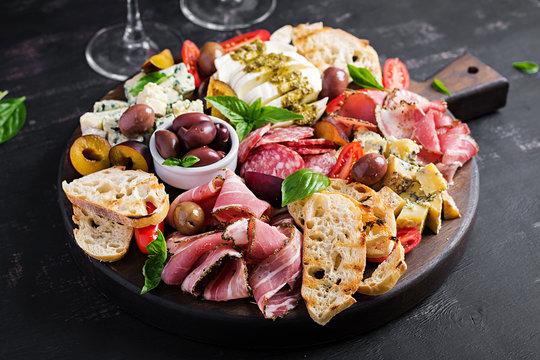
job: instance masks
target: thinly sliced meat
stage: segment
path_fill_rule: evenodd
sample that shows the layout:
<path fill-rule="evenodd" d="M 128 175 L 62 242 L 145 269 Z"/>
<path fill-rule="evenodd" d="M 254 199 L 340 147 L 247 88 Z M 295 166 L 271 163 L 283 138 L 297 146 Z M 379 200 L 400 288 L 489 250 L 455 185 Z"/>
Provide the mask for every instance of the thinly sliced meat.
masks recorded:
<path fill-rule="evenodd" d="M 440 162 L 436 164 L 436 165 L 439 170 L 444 177 L 450 185 L 454 183 L 453 182 L 452 180 L 458 168 L 462 166 L 460 162 L 456 162 L 449 164 L 444 164 Z"/>
<path fill-rule="evenodd" d="M 350 129 L 352 126 L 353 130 L 354 130 L 360 127 L 363 127 L 369 130 L 376 131 L 377 129 L 377 124 L 374 124 L 363 120 L 346 117 L 339 115 L 332 115 L 333 118 L 346 127 Z"/>
<path fill-rule="evenodd" d="M 315 146 L 313 145 L 319 146 L 336 147 L 337 145 L 332 141 L 326 139 L 320 138 L 316 138 L 312 139 L 301 139 L 297 141 L 292 141 L 284 142 L 283 145 L 291 147 L 304 146 Z"/>
<path fill-rule="evenodd" d="M 310 145 L 306 145 L 304 146 L 290 146 L 289 148 L 297 153 L 301 155 L 307 155 L 322 154 L 330 152 L 331 151 L 335 151 L 333 147 L 324 146 Z"/>
<path fill-rule="evenodd" d="M 231 224 L 227 226 L 223 233 L 223 237 L 225 240 L 229 241 L 237 247 L 246 248 L 248 244 L 248 224 L 249 218 L 244 218 L 239 220 L 238 220 Z"/>
<path fill-rule="evenodd" d="M 419 152 L 417 155 L 417 161 L 423 166 L 424 166 L 430 163 L 435 163 L 441 158 L 442 154 L 443 153 L 437 152 L 432 152 L 428 150 L 427 150 L 423 147 L 421 147 Z"/>
<path fill-rule="evenodd" d="M 253 131 L 243 140 L 240 142 L 238 152 L 238 159 L 241 164 L 247 159 L 249 153 L 256 145 L 260 140 L 271 128 L 271 124 L 266 124 L 260 128 Z"/>
<path fill-rule="evenodd" d="M 382 106 L 386 97 L 388 94 L 388 92 L 380 90 L 364 89 L 360 89 L 362 90 L 358 90 L 358 92 L 361 92 L 366 94 L 372 98 L 376 103 L 377 105 Z"/>
<path fill-rule="evenodd" d="M 439 139 L 435 127 L 434 117 L 436 112 L 432 110 L 428 110 L 425 116 L 417 122 L 415 127 L 411 138 L 416 141 L 420 143 L 425 149 L 435 153 L 440 152 L 440 148 Z"/>
<path fill-rule="evenodd" d="M 441 100 L 431 101 L 413 92 L 406 90 L 399 89 L 395 89 L 389 93 L 385 99 L 383 106 L 392 109 L 400 106 L 401 103 L 404 102 L 417 105 L 424 113 L 431 109 L 435 110 L 442 113 L 445 113 L 447 109 L 447 103 Z"/>
<path fill-rule="evenodd" d="M 311 127 L 293 126 L 291 127 L 279 128 L 275 128 L 270 131 L 264 135 L 256 145 L 255 147 L 261 146 L 267 144 L 286 142 L 291 141 L 295 141 L 313 136 L 315 130 Z"/>
<path fill-rule="evenodd" d="M 274 226 L 278 226 L 282 224 L 287 224 L 293 225 L 295 224 L 294 219 L 290 214 L 289 212 L 285 212 L 285 213 L 275 216 L 270 220 L 270 225 Z"/>
<path fill-rule="evenodd" d="M 453 127 L 453 123 L 456 121 L 453 119 L 448 115 L 440 115 L 442 116 L 438 116 L 434 117 L 435 125 L 436 128 L 438 129 L 444 127 Z M 441 114 L 440 111 L 439 114 Z"/>
<path fill-rule="evenodd" d="M 190 271 L 197 260 L 205 253 L 215 248 L 219 245 L 226 243 L 222 238 L 222 232 L 209 232 L 190 239 L 189 240 L 183 239 L 181 243 L 176 247 L 174 255 L 170 258 L 164 268 L 161 276 L 163 281 L 167 284 L 172 285 L 180 285 Z M 174 237 L 178 235 L 177 233 L 173 233 L 170 237 Z"/>
<path fill-rule="evenodd" d="M 331 171 L 335 165 L 337 160 L 335 155 L 336 151 L 332 149 L 332 151 L 319 155 L 303 155 L 304 163 L 305 163 L 304 167 L 317 171 L 324 175 L 328 175 Z"/>
<path fill-rule="evenodd" d="M 291 290 L 290 288 L 284 287 L 266 301 L 265 310 L 269 318 L 281 317 L 285 315 L 296 307 L 301 296 L 300 289 Z"/>
<path fill-rule="evenodd" d="M 238 259 L 242 258 L 242 254 L 229 245 L 221 245 L 203 255 L 204 259 L 186 276 L 181 286 L 182 290 L 197 296 L 200 295 L 201 291 L 200 285 L 202 280 L 214 270 L 222 265 L 223 262 L 229 259 Z"/>
<path fill-rule="evenodd" d="M 250 291 L 248 281 L 248 274 L 246 265 L 243 259 L 235 259 L 233 260 L 228 260 L 220 272 L 205 288 L 203 296 L 205 300 L 218 301 L 224 301 L 248 297 L 250 296 Z"/>
<path fill-rule="evenodd" d="M 283 179 L 294 172 L 303 168 L 305 163 L 299 154 L 285 146 L 278 144 L 269 144 L 259 147 L 254 153 L 253 151 L 243 165 L 241 170 L 241 174 L 251 171 L 275 176 Z"/>
<path fill-rule="evenodd" d="M 376 108 L 376 116 L 378 125 L 385 138 L 389 138 L 392 136 L 398 139 L 407 138 L 411 138 L 417 125 L 425 116 L 424 112 L 416 105 L 404 102 L 393 108 Z"/>
<path fill-rule="evenodd" d="M 438 135 L 449 134 L 463 134 L 467 135 L 470 134 L 470 130 L 467 124 L 460 121 L 454 121 L 451 127 L 444 127 L 437 129 L 437 133 Z"/>
<path fill-rule="evenodd" d="M 435 100 L 430 102 L 429 109 L 431 109 L 439 112 L 443 114 L 447 111 L 447 104 L 445 101 L 441 100 Z"/>
<path fill-rule="evenodd" d="M 247 188 L 242 179 L 231 170 L 226 169 L 226 177 L 220 193 L 217 199 L 214 207 L 212 213 L 217 220 L 224 223 L 231 223 L 236 219 L 254 216 L 260 218 L 266 212 L 271 209 L 271 205 L 265 201 L 259 199 Z"/>
<path fill-rule="evenodd" d="M 205 213 L 205 219 L 208 224 L 213 218 L 211 212 L 215 204 L 215 202 L 223 184 L 224 180 L 221 176 L 217 176 L 209 182 L 187 191 L 176 197 L 171 204 L 166 219 L 166 221 L 170 226 L 175 227 L 174 220 L 174 211 L 177 205 L 183 202 L 189 201 L 197 203 L 202 208 Z"/>
<path fill-rule="evenodd" d="M 449 183 L 450 183 L 457 168 L 463 166 L 467 161 L 478 153 L 478 146 L 472 137 L 468 135 L 458 133 L 456 134 L 444 134 L 439 136 L 440 144 L 443 155 L 441 161 L 442 164 L 439 168 Z"/>
<path fill-rule="evenodd" d="M 375 114 L 375 110 L 377 103 L 372 97 L 365 93 L 361 92 L 356 92 L 346 97 L 342 106 L 337 112 L 337 114 L 344 117 L 356 119 L 365 121 L 370 123 L 376 125 Z"/>
<path fill-rule="evenodd" d="M 296 278 L 300 276 L 301 270 L 302 234 L 293 226 L 285 228 L 281 228 L 281 231 L 290 236 L 291 239 L 288 244 L 275 254 L 271 255 L 256 266 L 251 273 L 249 280 L 256 301 L 265 318 L 274 318 L 284 316 L 293 307 L 290 299 L 282 291 L 275 300 L 269 300 L 274 296 L 291 284 L 296 284 Z M 289 295 L 297 298 L 301 295 L 292 293 Z M 278 304 L 290 304 L 281 306 Z"/>
<path fill-rule="evenodd" d="M 254 218 L 250 218 L 248 225 L 248 238 L 249 244 L 246 257 L 249 259 L 251 263 L 257 262 L 266 258 L 284 246 L 288 240 L 288 237 L 286 236 L 275 227 Z"/>

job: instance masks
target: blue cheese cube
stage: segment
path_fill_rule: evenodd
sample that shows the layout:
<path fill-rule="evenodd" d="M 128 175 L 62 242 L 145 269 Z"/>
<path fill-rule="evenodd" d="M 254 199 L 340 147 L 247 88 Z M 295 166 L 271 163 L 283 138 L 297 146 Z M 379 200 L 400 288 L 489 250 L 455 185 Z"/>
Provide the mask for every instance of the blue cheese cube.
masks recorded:
<path fill-rule="evenodd" d="M 155 126 L 156 130 L 169 128 L 176 117 L 175 115 L 171 113 L 165 116 L 161 117 L 155 119 Z"/>
<path fill-rule="evenodd" d="M 371 153 L 377 153 L 383 155 L 386 153 L 387 147 L 387 141 L 377 133 L 370 131 L 357 131 L 354 136 L 354 141 L 360 141 L 362 145 L 364 154 Z"/>
<path fill-rule="evenodd" d="M 89 134 L 89 131 L 93 131 L 94 135 L 96 130 L 101 131 L 103 130 L 103 118 L 95 113 L 90 112 L 83 114 L 80 118 L 80 125 L 83 136 Z"/>
<path fill-rule="evenodd" d="M 126 101 L 116 100 L 103 100 L 95 103 L 93 107 L 93 112 L 101 112 L 118 109 L 124 108 L 128 108 L 128 104 Z"/>
<path fill-rule="evenodd" d="M 154 111 L 157 116 L 162 116 L 166 114 L 168 100 L 168 96 L 166 92 L 158 85 L 154 83 L 147 83 L 143 89 L 137 96 L 136 104 L 144 104 L 150 106 Z"/>
<path fill-rule="evenodd" d="M 178 93 L 184 98 L 190 95 L 195 89 L 195 85 L 193 76 L 188 72 L 186 67 L 184 63 L 180 63 L 172 66 L 166 69 L 161 70 L 160 73 L 167 75 L 169 78 L 161 83 L 160 86 L 173 89 Z"/>
<path fill-rule="evenodd" d="M 188 100 L 182 100 L 172 104 L 172 111 L 175 117 L 185 113 L 194 112 L 198 112 L 203 113 L 204 111 L 203 104 L 201 100 L 190 101 Z"/>
<path fill-rule="evenodd" d="M 415 164 L 416 160 L 416 155 L 420 151 L 420 147 L 413 140 L 407 139 L 396 139 L 392 137 L 388 141 L 388 156 L 393 155 L 398 158 L 404 161 Z"/>
<path fill-rule="evenodd" d="M 137 141 L 144 142 L 144 136 L 138 136 L 130 138 L 126 137 L 126 136 L 119 132 L 111 132 L 107 134 L 107 139 L 111 145 L 112 146 L 131 140 Z"/>

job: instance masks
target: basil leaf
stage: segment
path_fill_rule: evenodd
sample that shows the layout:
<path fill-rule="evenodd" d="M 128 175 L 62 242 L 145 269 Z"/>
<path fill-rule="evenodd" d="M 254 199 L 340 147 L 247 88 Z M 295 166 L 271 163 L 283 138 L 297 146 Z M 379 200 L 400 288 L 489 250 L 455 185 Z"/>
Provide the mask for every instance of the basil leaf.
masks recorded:
<path fill-rule="evenodd" d="M 136 95 L 141 91 L 142 91 L 146 84 L 151 83 L 158 83 L 162 82 L 168 78 L 168 76 L 164 74 L 158 72 L 154 72 L 146 75 L 139 79 L 135 85 L 129 92 L 131 94 Z"/>
<path fill-rule="evenodd" d="M 447 95 L 451 95 L 451 93 L 445 86 L 442 81 L 436 78 L 435 78 L 432 85 L 432 88 L 437 91 Z"/>
<path fill-rule="evenodd" d="M 326 176 L 320 173 L 310 169 L 302 169 L 293 173 L 285 178 L 282 184 L 282 206 L 286 206 L 288 204 L 306 197 L 320 190 L 327 188 L 331 183 L 330 179 Z"/>
<path fill-rule="evenodd" d="M 253 124 L 250 124 L 246 122 L 240 122 L 234 125 L 237 133 L 239 137 L 239 141 L 241 141 L 252 131 L 254 127 Z"/>
<path fill-rule="evenodd" d="M 533 74 L 538 72 L 538 66 L 536 63 L 532 62 L 515 62 L 514 64 L 513 62 L 513 67 L 525 73 L 529 74 Z"/>
<path fill-rule="evenodd" d="M 189 155 L 182 159 L 181 164 L 182 167 L 189 167 L 200 161 L 201 160 L 197 157 L 192 155 Z"/>
<path fill-rule="evenodd" d="M 0 92 L 0 100 L 4 98 L 8 93 L 8 91 L 4 91 Z"/>
<path fill-rule="evenodd" d="M 24 124 L 26 120 L 26 106 L 24 105 L 25 97 L 20 97 L 20 98 L 0 100 L 0 144 L 9 140 L 17 134 Z M 2 97 L 8 93 L 6 92 L 2 92 Z"/>
<path fill-rule="evenodd" d="M 255 128 L 258 128 L 268 123 L 275 123 L 293 120 L 304 119 L 303 115 L 284 109 L 276 107 L 270 106 L 264 106 L 260 115 L 255 121 Z"/>
<path fill-rule="evenodd" d="M 177 158 L 171 157 L 163 161 L 162 165 L 169 166 L 179 166 L 182 162 L 182 160 Z"/>
<path fill-rule="evenodd" d="M 146 248 L 149 254 L 142 271 L 145 279 L 145 283 L 141 291 L 141 295 L 157 287 L 161 281 L 161 276 L 167 256 L 167 249 L 165 239 L 161 231 L 159 229 L 157 239 L 149 243 Z"/>
<path fill-rule="evenodd" d="M 221 113 L 226 117 L 236 126 L 236 123 L 241 122 L 245 122 L 248 114 L 249 106 L 247 103 L 237 97 L 233 96 L 211 96 L 204 99 L 209 102 Z"/>
<path fill-rule="evenodd" d="M 368 89 L 373 89 L 385 91 L 389 91 L 383 87 L 372 74 L 370 71 L 365 68 L 359 68 L 349 64 L 347 66 L 351 77 L 356 84 L 363 88 Z"/>
<path fill-rule="evenodd" d="M 247 117 L 249 119 L 258 119 L 262 113 L 261 98 L 259 98 L 253 102 L 249 107 Z"/>

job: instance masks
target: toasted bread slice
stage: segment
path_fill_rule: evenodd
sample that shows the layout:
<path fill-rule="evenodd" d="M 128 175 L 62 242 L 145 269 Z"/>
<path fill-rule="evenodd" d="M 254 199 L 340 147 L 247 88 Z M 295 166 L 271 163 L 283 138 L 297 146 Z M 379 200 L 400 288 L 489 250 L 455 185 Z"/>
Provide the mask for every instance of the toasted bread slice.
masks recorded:
<path fill-rule="evenodd" d="M 165 219 L 169 209 L 169 200 L 163 184 L 159 183 L 155 175 L 139 170 L 126 170 L 122 167 L 113 167 L 84 176 L 69 183 L 64 180 L 62 187 L 69 200 L 76 206 L 124 225 L 131 227 L 139 228 L 159 223 Z M 152 203 L 156 208 L 150 215 L 146 209 L 146 202 Z"/>
<path fill-rule="evenodd" d="M 342 30 L 327 27 L 315 29 L 308 28 L 307 35 L 303 35 L 305 28 L 300 33 L 293 31 L 293 45 L 298 48 L 299 53 L 303 55 L 311 62 L 322 72 L 328 67 L 333 66 L 340 68 L 348 73 L 347 63 L 357 67 L 367 68 L 380 83 L 382 82 L 382 76 L 381 69 L 377 52 L 369 45 L 369 41 L 358 38 Z M 352 80 L 349 75 L 350 82 Z"/>
<path fill-rule="evenodd" d="M 323 29 L 323 24 L 322 22 L 319 22 L 315 23 L 308 23 L 300 24 L 296 26 L 291 29 L 292 33 L 291 35 L 293 43 L 299 39 L 309 35 L 315 31 Z"/>
<path fill-rule="evenodd" d="M 362 212 L 358 203 L 344 195 L 336 193 L 315 193 L 309 197 L 303 209 L 305 222 L 304 229 L 303 266 L 303 278 L 301 292 L 302 296 L 306 303 L 307 310 L 314 321 L 321 325 L 325 325 L 335 315 L 356 302 L 352 296 L 356 291 L 362 280 L 366 257 L 365 237 L 362 231 Z"/>
<path fill-rule="evenodd" d="M 114 222 L 104 217 L 83 209 L 73 206 L 73 221 L 78 227 L 73 230 L 75 239 L 79 247 L 90 256 L 101 261 L 107 262 L 111 262 L 119 260 L 127 253 L 133 234 L 133 228 Z"/>

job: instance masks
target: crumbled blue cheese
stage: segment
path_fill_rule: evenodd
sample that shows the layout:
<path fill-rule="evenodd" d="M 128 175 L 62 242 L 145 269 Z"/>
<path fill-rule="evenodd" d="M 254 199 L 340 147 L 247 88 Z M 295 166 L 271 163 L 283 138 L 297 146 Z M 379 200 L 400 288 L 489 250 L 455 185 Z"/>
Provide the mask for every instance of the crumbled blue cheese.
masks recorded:
<path fill-rule="evenodd" d="M 155 119 L 155 126 L 156 130 L 161 129 L 167 129 L 170 125 L 171 127 L 172 123 L 176 117 L 175 115 L 171 113 L 171 114 L 158 118 Z"/>
<path fill-rule="evenodd" d="M 198 112 L 203 113 L 204 111 L 203 102 L 200 100 L 191 101 L 187 100 L 180 100 L 173 104 L 172 105 L 172 109 L 174 116 L 178 116 L 185 113 L 194 112 Z"/>
<path fill-rule="evenodd" d="M 186 67 L 184 63 L 180 63 L 172 66 L 168 68 L 162 70 L 159 72 L 170 77 L 159 85 L 166 88 L 171 88 L 178 92 L 183 98 L 187 97 L 192 92 L 195 90 L 195 85 L 193 76 L 188 72 Z"/>
<path fill-rule="evenodd" d="M 128 108 L 128 104 L 126 101 L 116 100 L 103 100 L 95 103 L 93 107 L 93 112 L 101 112 L 118 109 L 124 108 Z"/>
<path fill-rule="evenodd" d="M 90 112 L 83 114 L 80 118 L 80 124 L 82 135 L 88 135 L 90 130 L 94 135 L 96 130 L 99 131 L 103 131 L 103 118 L 95 113 Z"/>
<path fill-rule="evenodd" d="M 134 88 L 138 81 L 140 79 L 145 75 L 142 71 L 130 79 L 127 80 L 124 84 L 124 90 L 126 98 L 129 104 L 130 105 L 134 105 L 136 101 L 137 95 L 131 94 L 130 91 Z"/>
<path fill-rule="evenodd" d="M 383 155 L 385 154 L 387 147 L 387 141 L 377 133 L 370 131 L 364 131 L 362 132 L 356 132 L 354 136 L 354 141 L 360 141 L 362 145 L 364 154 L 371 153 L 377 153 Z"/>
<path fill-rule="evenodd" d="M 168 100 L 168 96 L 164 89 L 158 85 L 154 83 L 147 83 L 141 92 L 137 95 L 136 104 L 144 104 L 150 106 L 154 111 L 157 116 L 162 116 L 166 114 Z"/>

